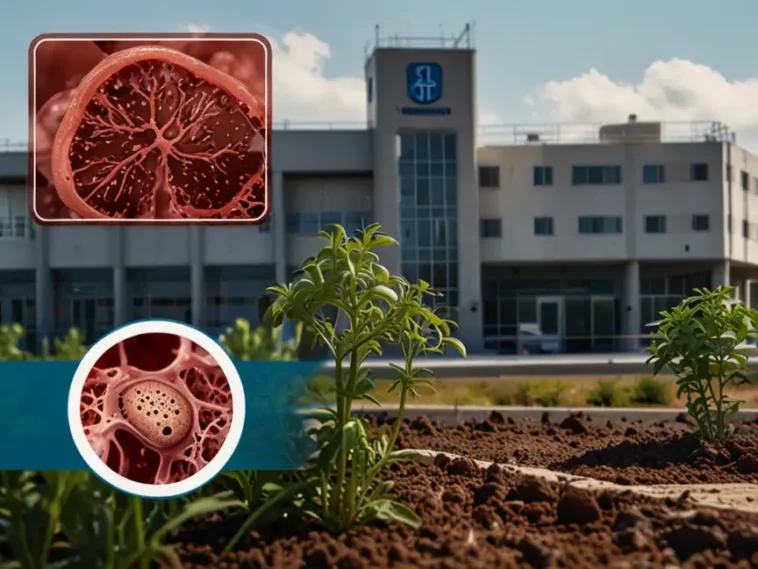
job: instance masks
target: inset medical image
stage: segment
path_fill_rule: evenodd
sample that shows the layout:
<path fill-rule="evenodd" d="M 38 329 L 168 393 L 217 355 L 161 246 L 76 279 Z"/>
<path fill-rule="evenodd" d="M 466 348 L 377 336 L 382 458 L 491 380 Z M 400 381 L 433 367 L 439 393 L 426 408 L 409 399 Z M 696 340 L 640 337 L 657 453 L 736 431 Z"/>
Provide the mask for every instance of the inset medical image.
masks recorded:
<path fill-rule="evenodd" d="M 271 49 L 266 39 L 257 35 L 236 36 L 183 34 L 168 36 L 87 36 L 50 35 L 37 37 L 30 46 L 30 156 L 32 173 L 29 201 L 33 218 L 40 224 L 159 223 L 261 223 L 268 214 L 268 175 L 271 111 Z"/>
<path fill-rule="evenodd" d="M 124 335 L 121 328 L 96 344 L 79 367 L 70 396 L 69 418 L 75 442 L 88 465 L 106 480 L 123 491 L 144 495 L 144 486 L 199 487 L 209 475 L 213 476 L 224 466 L 239 441 L 244 419 L 244 398 L 241 394 L 241 383 L 230 360 L 221 357 L 212 346 L 198 344 L 197 339 L 173 329 L 185 325 L 170 322 L 144 321 L 129 326 L 137 328 L 136 333 Z M 169 329 L 169 332 L 141 331 L 145 327 Z M 162 491 L 148 493 L 160 497 Z M 185 327 L 202 337 L 200 332 Z"/>

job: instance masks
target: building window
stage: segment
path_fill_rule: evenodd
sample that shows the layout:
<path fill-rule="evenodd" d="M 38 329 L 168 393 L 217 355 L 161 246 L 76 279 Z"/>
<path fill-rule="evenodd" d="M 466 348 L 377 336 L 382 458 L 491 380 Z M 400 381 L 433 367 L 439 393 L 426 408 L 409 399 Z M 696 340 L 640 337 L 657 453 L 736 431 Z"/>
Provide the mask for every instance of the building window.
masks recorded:
<path fill-rule="evenodd" d="M 331 226 L 338 224 L 343 226 L 349 236 L 350 235 L 370 224 L 371 212 L 354 211 L 342 212 L 328 211 L 326 212 L 305 212 L 307 213 L 294 212 L 287 215 L 287 230 L 288 234 L 313 236 L 322 230 L 329 230 Z"/>
<path fill-rule="evenodd" d="M 553 186 L 553 168 L 550 166 L 535 166 L 533 170 L 533 182 L 534 186 Z"/>
<path fill-rule="evenodd" d="M 732 180 L 732 166 L 730 165 L 726 165 L 725 172 L 725 178 L 727 182 L 731 182 Z"/>
<path fill-rule="evenodd" d="M 371 104 L 373 97 L 373 79 L 374 78 L 370 77 L 367 80 L 367 102 Z"/>
<path fill-rule="evenodd" d="M 729 214 L 727 216 L 727 231 L 730 235 L 732 232 L 732 216 L 733 215 Z"/>
<path fill-rule="evenodd" d="M 657 185 L 665 183 L 665 167 L 662 165 L 643 165 L 643 184 Z"/>
<path fill-rule="evenodd" d="M 552 236 L 554 233 L 554 221 L 552 217 L 534 217 L 534 234 L 544 236 Z"/>
<path fill-rule="evenodd" d="M 480 236 L 483 238 L 500 238 L 502 235 L 502 223 L 500 218 L 492 218 L 488 219 L 480 219 Z"/>
<path fill-rule="evenodd" d="M 748 220 L 747 219 L 743 219 L 742 228 L 742 233 L 744 238 L 749 238 L 750 236 L 750 224 Z"/>
<path fill-rule="evenodd" d="M 320 212 L 309 212 L 302 214 L 301 222 L 302 226 L 302 233 L 306 235 L 313 236 L 317 235 L 322 228 Z"/>
<path fill-rule="evenodd" d="M 479 166 L 478 170 L 479 176 L 479 188 L 499 188 L 500 186 L 499 173 L 500 171 L 498 166 Z"/>
<path fill-rule="evenodd" d="M 621 166 L 574 166 L 572 170 L 572 185 L 616 185 L 620 184 L 622 179 L 621 172 Z"/>
<path fill-rule="evenodd" d="M 578 219 L 578 230 L 580 234 L 618 234 L 622 233 L 623 225 L 621 216 L 580 216 Z"/>
<path fill-rule="evenodd" d="M 351 235 L 361 231 L 371 224 L 371 216 L 369 212 L 362 212 L 346 212 L 344 215 L 344 219 L 343 226 L 347 234 Z"/>
<path fill-rule="evenodd" d="M 28 216 L 14 215 L 0 217 L 0 239 L 34 239 L 34 224 Z"/>
<path fill-rule="evenodd" d="M 741 186 L 744 191 L 748 191 L 749 187 L 749 176 L 747 172 L 745 171 L 741 171 Z"/>
<path fill-rule="evenodd" d="M 645 216 L 644 221 L 645 232 L 653 234 L 661 234 L 666 233 L 666 216 L 660 215 L 652 215 L 650 216 Z"/>
<path fill-rule="evenodd" d="M 430 304 L 442 308 L 448 316 L 455 320 L 459 302 L 458 239 L 458 213 L 457 134 L 432 131 L 417 131 L 400 134 L 399 139 L 399 156 L 401 273 L 411 282 L 426 281 L 443 296 L 429 298 Z M 480 185 L 490 187 L 499 185 L 499 172 L 497 167 L 481 167 L 480 171 Z M 492 168 L 482 176 L 482 168 Z"/>
<path fill-rule="evenodd" d="M 709 171 L 708 164 L 704 163 L 696 163 L 691 165 L 690 173 L 691 181 L 708 181 L 709 177 Z"/>
<path fill-rule="evenodd" d="M 319 221 L 320 229 L 324 231 L 330 231 L 334 225 L 343 225 L 343 216 L 342 212 L 334 211 L 325 211 L 320 213 L 320 219 Z"/>
<path fill-rule="evenodd" d="M 705 214 L 697 214 L 692 216 L 692 230 L 698 232 L 705 232 L 709 231 L 710 227 L 709 219 L 709 215 Z"/>

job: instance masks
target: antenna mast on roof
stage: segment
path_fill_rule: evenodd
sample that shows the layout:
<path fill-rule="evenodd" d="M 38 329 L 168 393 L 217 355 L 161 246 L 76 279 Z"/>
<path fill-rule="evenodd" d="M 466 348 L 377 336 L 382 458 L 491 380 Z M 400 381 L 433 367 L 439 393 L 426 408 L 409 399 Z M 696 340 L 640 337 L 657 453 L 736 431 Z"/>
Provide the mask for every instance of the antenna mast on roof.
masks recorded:
<path fill-rule="evenodd" d="M 454 48 L 458 48 L 461 42 L 465 40 L 465 45 L 467 48 L 471 47 L 470 35 L 471 29 L 471 24 L 467 23 L 462 31 L 458 37 L 454 40 L 453 45 Z"/>

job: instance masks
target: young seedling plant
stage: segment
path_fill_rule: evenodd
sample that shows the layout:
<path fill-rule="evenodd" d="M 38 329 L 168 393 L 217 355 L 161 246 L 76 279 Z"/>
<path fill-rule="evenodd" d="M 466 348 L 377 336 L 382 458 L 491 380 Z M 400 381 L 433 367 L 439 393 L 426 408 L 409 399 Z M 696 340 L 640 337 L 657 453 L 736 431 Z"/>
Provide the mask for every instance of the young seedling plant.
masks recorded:
<path fill-rule="evenodd" d="M 697 425 L 701 437 L 706 441 L 720 443 L 731 437 L 734 430 L 729 420 L 738 412 L 743 401 L 732 399 L 727 393 L 727 389 L 750 381 L 747 374 L 748 358 L 757 353 L 755 347 L 747 345 L 748 340 L 758 338 L 758 311 L 731 301 L 732 287 L 720 287 L 715 290 L 695 289 L 693 295 L 671 310 L 662 312 L 663 319 L 659 322 L 657 331 L 652 334 L 651 356 L 647 363 L 653 363 L 656 375 L 667 365 L 677 377 L 678 398 L 685 394 L 687 411 Z"/>
<path fill-rule="evenodd" d="M 397 521 L 417 528 L 421 520 L 408 507 L 396 501 L 391 482 L 378 479 L 382 469 L 403 456 L 394 450 L 408 395 L 414 395 L 418 388 L 429 383 L 427 370 L 416 368 L 415 358 L 432 353 L 443 353 L 449 347 L 465 356 L 465 346 L 451 334 L 456 325 L 441 316 L 430 306 L 437 295 L 426 282 L 410 283 L 402 277 L 392 275 L 381 263 L 376 249 L 398 245 L 394 239 L 380 232 L 380 225 L 373 224 L 352 238 L 338 225 L 318 235 L 328 243 L 315 257 L 307 260 L 300 271 L 301 277 L 293 283 L 269 288 L 276 299 L 269 309 L 268 316 L 277 327 L 287 319 L 302 323 L 312 330 L 319 344 L 326 347 L 335 363 L 335 383 L 336 409 L 328 408 L 318 415 L 320 424 L 313 432 L 319 446 L 318 457 L 312 467 L 316 486 L 304 503 L 307 513 L 322 520 L 328 528 L 337 532 L 378 519 Z M 360 401 L 378 402 L 372 395 L 374 384 L 363 365 L 369 354 L 382 355 L 384 346 L 400 346 L 403 356 L 403 365 L 392 365 L 397 375 L 392 389 L 399 389 L 400 405 L 398 417 L 390 432 L 374 438 L 365 419 L 353 416 L 353 403 Z"/>

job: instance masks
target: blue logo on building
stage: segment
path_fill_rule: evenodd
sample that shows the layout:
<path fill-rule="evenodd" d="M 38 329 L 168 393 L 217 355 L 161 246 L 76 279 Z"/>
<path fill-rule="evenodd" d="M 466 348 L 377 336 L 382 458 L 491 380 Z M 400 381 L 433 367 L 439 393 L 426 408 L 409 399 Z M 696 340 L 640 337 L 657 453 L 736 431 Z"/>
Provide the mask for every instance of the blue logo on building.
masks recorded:
<path fill-rule="evenodd" d="M 417 104 L 430 104 L 439 100 L 442 95 L 442 69 L 440 65 L 435 63 L 414 63 L 407 66 L 407 83 L 408 97 Z"/>

